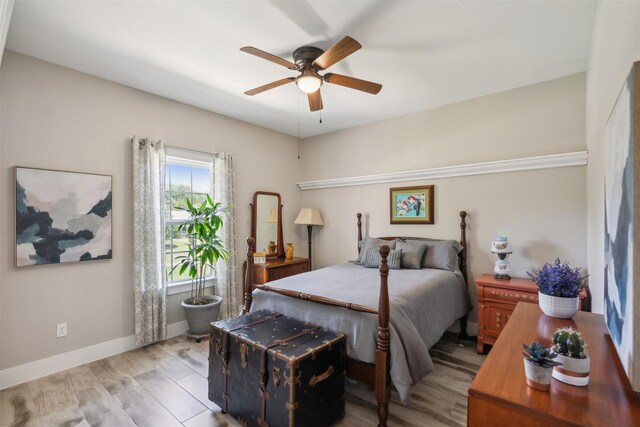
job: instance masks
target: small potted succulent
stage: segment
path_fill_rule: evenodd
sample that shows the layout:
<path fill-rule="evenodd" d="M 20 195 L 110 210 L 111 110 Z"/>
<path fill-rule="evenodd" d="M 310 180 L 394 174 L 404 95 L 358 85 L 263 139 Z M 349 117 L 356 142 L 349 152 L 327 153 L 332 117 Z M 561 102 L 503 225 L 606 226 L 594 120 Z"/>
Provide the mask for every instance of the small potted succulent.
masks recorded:
<path fill-rule="evenodd" d="M 553 372 L 553 378 L 565 383 L 576 386 L 586 386 L 589 382 L 590 359 L 586 352 L 586 345 L 582 337 L 581 333 L 570 327 L 557 329 L 553 337 L 553 349 L 558 354 L 557 361 L 562 363 L 562 368 L 554 367 Z"/>
<path fill-rule="evenodd" d="M 543 346 L 538 342 L 534 342 L 529 346 L 522 343 L 524 350 L 524 363 L 527 385 L 535 390 L 544 391 L 549 391 L 552 376 L 553 368 L 562 364 L 554 360 L 558 356 L 552 350 Z"/>
<path fill-rule="evenodd" d="M 562 262 L 557 257 L 553 264 L 546 263 L 539 269 L 527 273 L 539 289 L 539 303 L 540 307 L 545 314 L 552 317 L 561 318 L 570 318 L 577 313 L 579 305 L 579 294 L 585 286 L 587 276 L 583 276 L 580 272 L 580 268 L 571 268 L 567 262 Z"/>

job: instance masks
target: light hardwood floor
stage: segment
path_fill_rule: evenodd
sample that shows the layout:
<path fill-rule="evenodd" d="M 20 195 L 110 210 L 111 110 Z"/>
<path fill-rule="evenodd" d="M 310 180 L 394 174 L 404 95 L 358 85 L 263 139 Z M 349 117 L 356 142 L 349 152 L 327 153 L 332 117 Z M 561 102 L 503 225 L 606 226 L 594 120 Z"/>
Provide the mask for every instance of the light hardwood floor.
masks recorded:
<path fill-rule="evenodd" d="M 29 426 L 145 426 L 153 427 L 176 426 L 196 427 L 205 426 L 241 426 L 231 416 L 220 414 L 220 408 L 208 400 L 207 393 L 208 342 L 197 343 L 182 336 L 87 364 L 0 391 L 0 427 Z M 412 407 L 403 407 L 394 391 L 390 411 L 390 426 L 466 426 L 467 389 L 485 357 L 475 353 L 475 342 L 459 343 L 453 335 L 447 334 L 430 351 L 437 369 L 412 389 Z M 372 392 L 365 385 L 348 382 L 346 416 L 338 425 L 342 427 L 377 425 L 375 401 Z"/>

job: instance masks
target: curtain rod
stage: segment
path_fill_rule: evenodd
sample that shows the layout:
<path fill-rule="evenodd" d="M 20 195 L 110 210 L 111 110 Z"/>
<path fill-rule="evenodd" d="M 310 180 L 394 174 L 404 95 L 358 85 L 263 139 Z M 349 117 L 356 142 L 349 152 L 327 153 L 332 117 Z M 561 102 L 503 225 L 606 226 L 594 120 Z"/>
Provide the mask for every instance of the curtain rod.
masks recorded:
<path fill-rule="evenodd" d="M 202 154 L 210 156 L 214 155 L 215 153 L 208 152 L 197 150 L 186 148 L 178 147 L 170 145 L 165 145 L 165 148 L 170 148 L 187 151 L 195 153 Z"/>
<path fill-rule="evenodd" d="M 174 149 L 187 151 L 191 152 L 205 155 L 210 156 L 214 156 L 222 153 L 214 152 L 208 152 L 186 148 L 169 145 L 165 145 L 165 149 L 168 148 L 172 148 Z M 136 137 L 136 135 L 135 134 L 131 140 L 131 144 L 132 143 Z M 232 157 L 236 157 L 231 153 L 230 153 Z M 140 138 L 143 139 L 148 139 L 146 138 Z M 159 140 L 162 141 L 162 139 Z"/>

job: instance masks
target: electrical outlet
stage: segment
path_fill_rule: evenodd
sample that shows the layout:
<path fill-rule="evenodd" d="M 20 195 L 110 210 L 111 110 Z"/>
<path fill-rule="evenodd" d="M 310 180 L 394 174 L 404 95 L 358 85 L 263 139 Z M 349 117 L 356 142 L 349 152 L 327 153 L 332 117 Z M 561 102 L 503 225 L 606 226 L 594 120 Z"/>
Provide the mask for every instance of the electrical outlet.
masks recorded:
<path fill-rule="evenodd" d="M 60 323 L 62 324 L 57 324 L 57 336 L 58 338 L 62 337 L 67 336 L 67 323 Z"/>

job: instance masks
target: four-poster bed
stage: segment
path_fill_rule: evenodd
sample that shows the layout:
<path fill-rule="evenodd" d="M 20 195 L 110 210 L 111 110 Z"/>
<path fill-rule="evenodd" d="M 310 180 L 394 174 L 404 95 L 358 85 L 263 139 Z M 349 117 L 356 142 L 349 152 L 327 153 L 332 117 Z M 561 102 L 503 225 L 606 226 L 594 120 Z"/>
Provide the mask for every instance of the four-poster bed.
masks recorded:
<path fill-rule="evenodd" d="M 390 321 L 389 272 L 388 257 L 390 250 L 388 245 L 380 246 L 379 288 L 378 307 L 373 309 L 370 297 L 367 305 L 359 302 L 346 302 L 324 295 L 318 295 L 293 289 L 286 289 L 290 284 L 292 277 L 278 282 L 273 282 L 275 286 L 265 285 L 254 285 L 252 273 L 253 254 L 255 250 L 255 241 L 249 237 L 248 243 L 243 312 L 249 312 L 254 300 L 253 291 L 257 290 L 292 298 L 296 300 L 307 301 L 331 307 L 325 310 L 343 310 L 377 317 L 377 323 L 374 355 L 369 362 L 361 360 L 366 358 L 347 357 L 347 375 L 374 388 L 378 407 L 379 426 L 386 426 L 389 413 L 388 405 L 390 400 L 391 374 L 391 351 L 392 332 L 390 328 Z M 464 283 L 465 302 L 461 302 L 467 306 L 458 308 L 458 312 L 465 313 L 460 317 L 462 337 L 466 335 L 466 315 L 468 311 L 468 297 L 466 286 L 466 211 L 461 211 L 460 216 L 460 237 L 459 241 L 462 249 L 458 255 L 458 267 Z M 358 243 L 362 240 L 362 215 L 357 213 Z M 400 237 L 384 237 L 380 239 L 392 242 Z M 412 240 L 434 240 L 423 238 L 412 238 Z M 444 331 L 437 330 L 438 338 Z M 392 291 L 397 294 L 395 287 Z M 358 251 L 362 250 L 358 244 Z M 280 288 L 277 283 L 282 283 Z"/>

